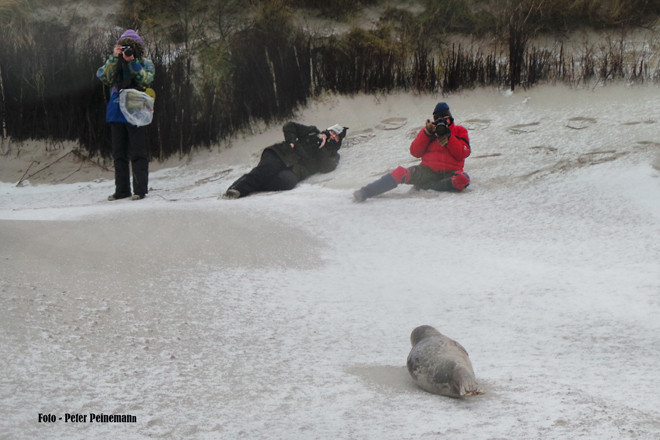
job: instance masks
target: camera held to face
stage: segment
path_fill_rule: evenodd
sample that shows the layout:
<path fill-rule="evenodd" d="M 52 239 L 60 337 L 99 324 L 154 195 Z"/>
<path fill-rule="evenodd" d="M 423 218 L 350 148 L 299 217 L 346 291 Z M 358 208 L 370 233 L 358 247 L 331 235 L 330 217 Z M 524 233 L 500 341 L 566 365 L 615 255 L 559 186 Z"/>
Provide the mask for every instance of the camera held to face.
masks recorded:
<path fill-rule="evenodd" d="M 451 132 L 448 126 L 447 125 L 447 121 L 443 118 L 437 118 L 433 123 L 435 126 L 435 135 L 438 137 L 442 137 L 450 134 Z"/>
<path fill-rule="evenodd" d="M 124 56 L 129 57 L 134 55 L 133 48 L 132 50 L 131 46 L 125 45 L 127 46 L 121 46 L 122 51 L 124 55 Z"/>

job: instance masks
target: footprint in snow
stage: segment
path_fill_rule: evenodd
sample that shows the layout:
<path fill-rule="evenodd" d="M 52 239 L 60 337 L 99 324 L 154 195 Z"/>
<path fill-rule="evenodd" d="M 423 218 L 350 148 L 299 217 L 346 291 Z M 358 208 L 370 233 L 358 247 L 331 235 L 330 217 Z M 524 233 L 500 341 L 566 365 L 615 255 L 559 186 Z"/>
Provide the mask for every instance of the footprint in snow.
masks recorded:
<path fill-rule="evenodd" d="M 531 122 L 533 123 L 524 124 L 520 124 L 508 127 L 507 130 L 508 131 L 514 134 L 521 134 L 533 132 L 537 130 L 540 123 L 538 122 Z"/>
<path fill-rule="evenodd" d="M 490 125 L 492 121 L 488 119 L 470 119 L 462 122 L 464 123 L 460 124 L 469 130 L 475 131 L 478 130 L 482 130 L 487 129 Z"/>
<path fill-rule="evenodd" d="M 503 155 L 500 153 L 491 153 L 493 154 L 489 154 L 477 155 L 473 157 L 470 158 L 472 159 L 481 159 L 485 158 L 498 157 Z"/>
<path fill-rule="evenodd" d="M 547 153 L 555 153 L 557 152 L 557 148 L 556 147 L 552 147 L 541 145 L 536 146 L 530 147 L 531 149 L 542 152 Z"/>
<path fill-rule="evenodd" d="M 631 126 L 631 125 L 648 124 L 653 124 L 657 122 L 658 121 L 652 120 L 647 120 L 643 121 L 634 121 L 626 122 L 622 123 L 622 125 Z"/>
<path fill-rule="evenodd" d="M 348 147 L 369 141 L 372 138 L 376 136 L 376 135 L 373 129 L 369 128 L 369 129 L 360 130 L 351 132 L 349 129 L 349 133 L 344 142 L 344 147 Z"/>
<path fill-rule="evenodd" d="M 595 165 L 607 162 L 613 161 L 629 153 L 615 150 L 603 150 L 601 151 L 594 151 L 582 154 L 577 158 L 577 163 L 581 165 Z"/>
<path fill-rule="evenodd" d="M 566 127 L 573 129 L 584 129 L 593 125 L 596 123 L 596 119 L 588 117 L 572 117 L 567 122 Z"/>
<path fill-rule="evenodd" d="M 407 135 L 409 139 L 414 139 L 418 134 L 424 127 L 425 126 L 418 126 L 409 130 Z"/>
<path fill-rule="evenodd" d="M 376 124 L 376 129 L 383 130 L 395 130 L 400 128 L 404 126 L 407 122 L 407 118 L 393 117 L 394 118 L 389 118 L 382 120 L 377 126 Z"/>

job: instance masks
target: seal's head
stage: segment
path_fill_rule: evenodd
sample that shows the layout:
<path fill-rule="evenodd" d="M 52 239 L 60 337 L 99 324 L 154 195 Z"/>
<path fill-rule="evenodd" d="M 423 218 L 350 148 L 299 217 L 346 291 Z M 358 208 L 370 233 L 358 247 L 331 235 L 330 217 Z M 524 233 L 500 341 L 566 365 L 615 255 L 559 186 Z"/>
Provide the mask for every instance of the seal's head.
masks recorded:
<path fill-rule="evenodd" d="M 433 336 L 438 336 L 442 334 L 431 326 L 427 325 L 423 325 L 414 329 L 411 334 L 410 338 L 412 346 L 414 346 L 422 340 L 428 337 Z"/>

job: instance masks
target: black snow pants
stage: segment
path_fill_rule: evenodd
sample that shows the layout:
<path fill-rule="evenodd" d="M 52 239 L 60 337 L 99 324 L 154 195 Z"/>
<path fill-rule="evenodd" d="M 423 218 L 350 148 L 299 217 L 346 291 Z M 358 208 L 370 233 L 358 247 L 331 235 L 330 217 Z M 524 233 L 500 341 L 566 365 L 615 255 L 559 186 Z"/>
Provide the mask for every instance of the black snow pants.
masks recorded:
<path fill-rule="evenodd" d="M 120 197 L 127 197 L 131 195 L 129 161 L 132 168 L 133 178 L 133 193 L 144 197 L 148 191 L 148 167 L 147 126 L 138 127 L 125 123 L 110 123 L 111 134 L 112 152 L 114 161 L 115 175 L 115 194 Z"/>
<path fill-rule="evenodd" d="M 257 166 L 234 182 L 229 189 L 234 189 L 239 191 L 242 197 L 258 191 L 280 191 L 293 189 L 297 184 L 299 180 L 295 174 L 280 158 L 273 150 L 268 148 L 263 151 L 260 161 Z"/>

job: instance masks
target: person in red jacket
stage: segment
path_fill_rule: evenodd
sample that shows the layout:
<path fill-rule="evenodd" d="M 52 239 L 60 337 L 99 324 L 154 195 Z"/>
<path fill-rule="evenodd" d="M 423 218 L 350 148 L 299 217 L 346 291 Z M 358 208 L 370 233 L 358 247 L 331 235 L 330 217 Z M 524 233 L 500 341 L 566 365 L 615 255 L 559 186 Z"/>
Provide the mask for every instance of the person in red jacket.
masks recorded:
<path fill-rule="evenodd" d="M 429 119 L 412 142 L 410 148 L 410 152 L 414 157 L 421 158 L 421 164 L 407 168 L 400 166 L 390 173 L 354 192 L 354 200 L 360 202 L 395 188 L 399 184 L 410 184 L 419 189 L 429 189 L 439 191 L 461 191 L 469 185 L 470 179 L 467 173 L 463 171 L 465 159 L 470 155 L 471 151 L 467 129 L 462 126 L 455 124 L 448 105 L 444 102 L 439 102 L 433 112 L 433 123 Z"/>

